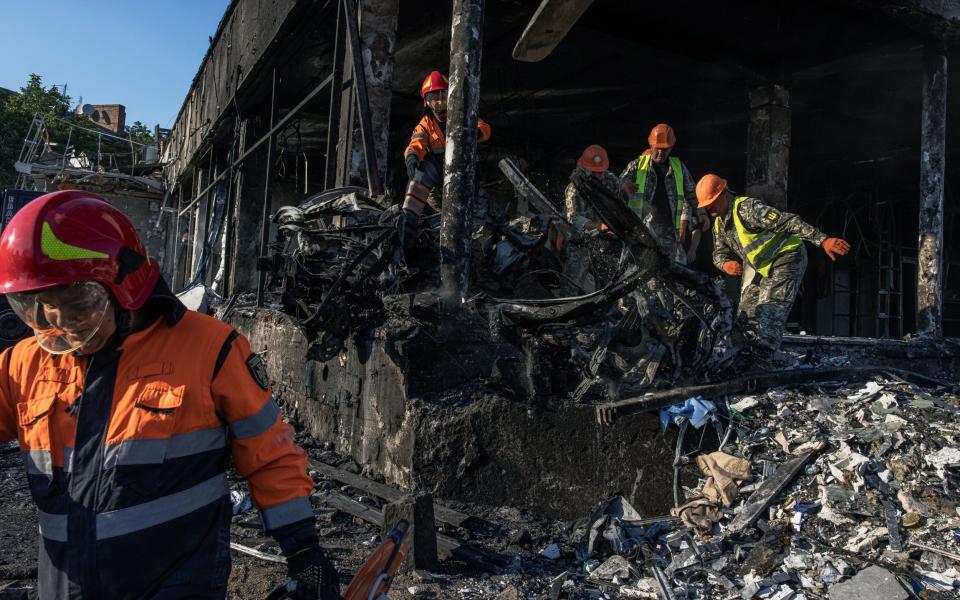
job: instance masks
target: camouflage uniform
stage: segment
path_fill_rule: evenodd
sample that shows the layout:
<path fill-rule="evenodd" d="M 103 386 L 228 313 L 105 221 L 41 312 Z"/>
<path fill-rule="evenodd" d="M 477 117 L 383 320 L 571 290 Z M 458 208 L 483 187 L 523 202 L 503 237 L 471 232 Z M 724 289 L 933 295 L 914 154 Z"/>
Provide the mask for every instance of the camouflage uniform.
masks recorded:
<path fill-rule="evenodd" d="M 643 212 L 640 216 L 653 232 L 663 251 L 673 259 L 686 264 L 684 253 L 679 246 L 676 228 L 677 192 L 673 177 L 672 169 L 668 160 L 665 185 L 667 202 L 672 212 L 668 215 L 659 215 L 655 209 L 652 202 L 657 186 L 657 170 L 652 163 L 647 172 L 647 180 L 644 190 L 644 203 Z M 697 215 L 696 181 L 692 176 L 685 164 L 681 162 L 684 194 L 682 205 L 681 222 L 688 221 L 687 230 L 691 227 L 690 222 L 695 227 L 699 220 Z M 629 163 L 620 175 L 621 184 L 635 184 L 640 157 Z"/>
<path fill-rule="evenodd" d="M 753 279 L 742 288 L 734 339 L 738 347 L 748 349 L 762 367 L 769 362 L 781 343 L 785 323 L 795 298 L 807 264 L 807 253 L 801 245 L 797 250 L 782 253 L 772 263 L 768 278 L 755 273 Z M 797 216 L 766 205 L 756 198 L 747 198 L 739 205 L 739 216 L 744 226 L 753 232 L 767 231 L 788 233 L 818 246 L 826 239 L 826 235 Z M 747 269 L 749 262 L 738 237 L 731 212 L 734 208 L 731 202 L 731 208 L 715 228 L 713 263 L 719 270 L 726 261 L 738 261 Z"/>
<path fill-rule="evenodd" d="M 565 259 L 563 272 L 581 287 L 587 293 L 594 291 L 596 287 L 588 245 L 582 240 L 568 240 L 564 248 Z M 565 209 L 567 220 L 572 223 L 575 229 L 586 235 L 595 234 L 597 227 L 602 220 L 592 207 L 581 195 L 574 184 L 570 182 L 565 189 Z M 605 170 L 601 176 L 600 181 L 605 188 L 619 197 L 625 197 L 620 185 L 620 181 L 615 174 Z"/>

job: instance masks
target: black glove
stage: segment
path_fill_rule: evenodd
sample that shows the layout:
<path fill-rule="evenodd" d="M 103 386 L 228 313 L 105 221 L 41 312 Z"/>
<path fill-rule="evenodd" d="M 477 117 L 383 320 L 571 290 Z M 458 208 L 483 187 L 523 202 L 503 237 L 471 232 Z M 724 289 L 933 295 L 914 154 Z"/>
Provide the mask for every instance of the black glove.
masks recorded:
<path fill-rule="evenodd" d="M 324 555 L 318 544 L 299 551 L 287 558 L 288 574 L 291 580 L 287 585 L 287 595 L 295 600 L 341 600 L 338 574 L 335 567 Z"/>
<path fill-rule="evenodd" d="M 415 178 L 416 173 L 419 163 L 419 161 L 414 153 L 406 156 L 405 161 L 408 178 L 409 181 Z"/>
<path fill-rule="evenodd" d="M 404 262 L 407 261 L 406 257 L 412 250 L 416 240 L 419 218 L 416 214 L 407 209 L 402 209 L 397 221 L 397 229 L 398 237 L 404 258 Z"/>

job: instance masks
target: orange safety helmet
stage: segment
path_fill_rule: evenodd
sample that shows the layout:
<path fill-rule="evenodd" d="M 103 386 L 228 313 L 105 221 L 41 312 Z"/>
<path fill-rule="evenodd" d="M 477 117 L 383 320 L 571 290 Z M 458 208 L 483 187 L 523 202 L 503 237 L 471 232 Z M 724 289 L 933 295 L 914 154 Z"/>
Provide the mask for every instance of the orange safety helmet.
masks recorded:
<path fill-rule="evenodd" d="M 425 96 L 430 92 L 435 91 L 448 89 L 448 78 L 438 71 L 432 71 L 423 81 L 421 87 L 421 96 L 424 103 L 424 107 L 427 107 Z"/>
<path fill-rule="evenodd" d="M 577 162 L 577 166 L 592 172 L 603 172 L 609 169 L 609 162 L 607 153 L 605 149 L 598 145 L 589 145 L 583 152 Z"/>
<path fill-rule="evenodd" d="M 150 259 L 133 225 L 120 211 L 95 194 L 73 190 L 48 193 L 33 200 L 15 214 L 0 236 L 0 294 L 37 291 L 63 285 L 86 281 L 98 282 L 111 291 L 121 306 L 129 311 L 140 308 L 151 294 L 160 274 L 156 261 Z"/>
<path fill-rule="evenodd" d="M 698 208 L 703 208 L 714 203 L 727 188 L 727 181 L 716 175 L 711 173 L 703 176 L 696 185 L 696 194 L 698 201 Z"/>
<path fill-rule="evenodd" d="M 654 126 L 649 135 L 648 140 L 650 147 L 661 149 L 672 148 L 676 143 L 676 139 L 674 131 L 669 125 L 662 123 Z"/>

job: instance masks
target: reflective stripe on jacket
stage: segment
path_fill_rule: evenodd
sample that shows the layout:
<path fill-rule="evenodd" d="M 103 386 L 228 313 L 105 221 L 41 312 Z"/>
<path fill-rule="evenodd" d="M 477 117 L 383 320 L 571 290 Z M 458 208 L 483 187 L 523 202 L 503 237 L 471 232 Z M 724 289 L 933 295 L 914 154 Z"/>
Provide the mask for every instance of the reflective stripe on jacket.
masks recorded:
<path fill-rule="evenodd" d="M 637 188 L 635 193 L 630 196 L 629 207 L 641 215 L 645 204 L 647 184 L 652 160 L 648 150 L 637 159 L 636 184 Z M 673 178 L 676 194 L 676 204 L 674 212 L 675 228 L 679 231 L 684 210 L 684 180 L 682 164 L 678 157 L 669 156 L 670 169 L 666 174 L 666 178 Z M 650 195 L 654 193 L 653 187 Z"/>
<path fill-rule="evenodd" d="M 245 477 L 268 532 L 313 517 L 308 497 L 314 487 L 306 471 L 306 455 L 293 441 L 293 429 L 282 421 L 261 367 L 246 340 L 225 323 L 184 308 L 179 303 L 152 324 L 91 356 L 49 355 L 31 338 L 0 354 L 0 443 L 18 437 L 32 494 L 38 506 L 41 543 L 38 577 L 41 598 L 140 598 L 155 595 L 204 596 L 225 583 L 230 568 L 229 533 L 231 506 L 226 471 L 232 457 L 236 470 Z"/>
<path fill-rule="evenodd" d="M 422 160 L 429 154 L 438 154 L 442 155 L 445 151 L 445 133 L 442 127 L 432 115 L 425 115 L 416 126 L 412 133 L 410 142 L 404 151 L 404 158 L 412 154 L 416 156 L 418 160 Z M 490 125 L 478 118 L 478 127 L 479 131 L 478 142 L 485 142 L 490 139 L 492 132 Z"/>
<path fill-rule="evenodd" d="M 802 246 L 802 242 L 799 237 L 788 233 L 763 230 L 755 233 L 747 229 L 743 223 L 739 214 L 740 204 L 749 197 L 740 196 L 735 198 L 731 208 L 733 221 L 739 242 L 747 259 L 757 272 L 768 278 L 772 263 L 780 255 L 796 250 Z M 715 219 L 714 232 L 715 238 L 719 236 L 720 219 Z"/>

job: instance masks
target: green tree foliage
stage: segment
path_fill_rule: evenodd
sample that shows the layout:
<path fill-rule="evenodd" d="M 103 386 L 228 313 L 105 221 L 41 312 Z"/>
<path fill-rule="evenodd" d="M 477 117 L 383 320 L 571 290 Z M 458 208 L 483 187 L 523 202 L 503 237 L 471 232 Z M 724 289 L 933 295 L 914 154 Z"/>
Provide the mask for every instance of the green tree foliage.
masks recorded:
<path fill-rule="evenodd" d="M 52 121 L 55 118 L 63 118 L 69 109 L 70 97 L 62 94 L 58 88 L 54 87 L 44 88 L 41 76 L 33 73 L 29 77 L 29 83 L 20 89 L 18 93 L 9 97 L 5 104 L 5 110 L 31 118 L 38 113 Z"/>
<path fill-rule="evenodd" d="M 18 157 L 35 115 L 42 115 L 47 132 L 45 136 L 52 144 L 55 161 L 66 152 L 71 157 L 86 155 L 91 169 L 100 166 L 107 170 L 129 168 L 132 148 L 127 140 L 105 135 L 97 135 L 98 126 L 82 114 L 70 114 L 70 98 L 54 86 L 44 87 L 41 75 L 30 74 L 28 83 L 16 93 L 0 97 L 0 188 L 13 186 L 18 178 L 13 165 Z M 134 160 L 142 160 L 143 150 L 139 144 L 153 144 L 155 140 L 150 129 L 140 121 L 135 121 L 132 125 L 125 127 L 125 133 L 134 143 Z"/>
<path fill-rule="evenodd" d="M 13 164 L 17 158 L 22 141 L 22 137 L 26 130 L 22 126 L 22 121 L 5 109 L 6 100 L 0 100 L 0 187 L 11 187 L 17 179 Z"/>
<path fill-rule="evenodd" d="M 16 93 L 6 97 L 0 105 L 0 187 L 13 186 L 17 176 L 13 166 L 18 156 L 34 115 L 39 114 L 45 116 L 52 136 L 67 130 L 61 120 L 69 109 L 70 97 L 63 94 L 55 87 L 44 88 L 41 76 L 33 73 L 29 75 L 29 82 Z"/>
<path fill-rule="evenodd" d="M 132 141 L 142 144 L 153 144 L 155 141 L 153 134 L 141 121 L 135 121 L 133 124 L 125 127 L 125 132 Z"/>

